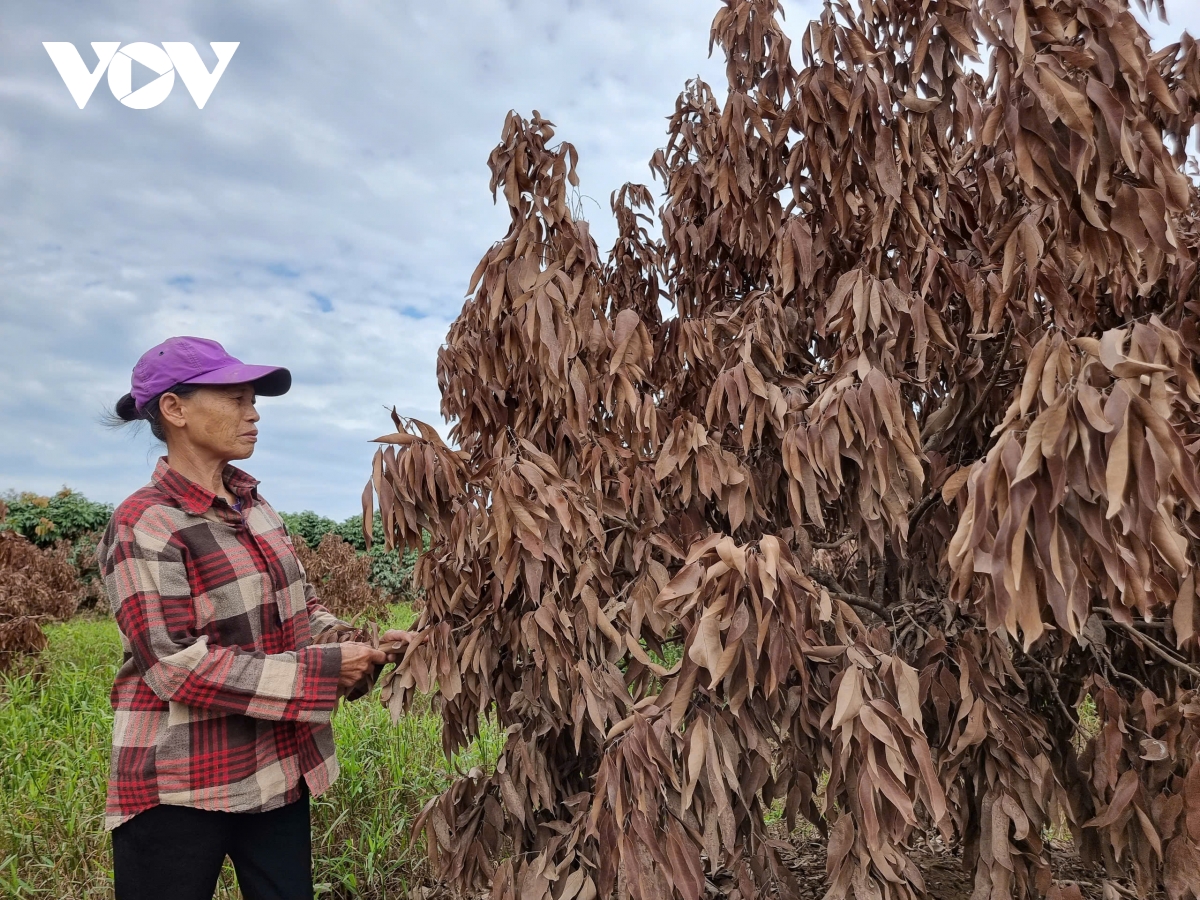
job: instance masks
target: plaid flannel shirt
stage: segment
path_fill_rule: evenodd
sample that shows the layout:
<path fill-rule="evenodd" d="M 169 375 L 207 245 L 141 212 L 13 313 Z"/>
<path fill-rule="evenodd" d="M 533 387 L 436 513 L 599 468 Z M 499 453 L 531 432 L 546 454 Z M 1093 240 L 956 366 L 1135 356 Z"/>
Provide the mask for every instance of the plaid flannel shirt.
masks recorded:
<path fill-rule="evenodd" d="M 257 481 L 233 466 L 225 467 L 225 485 L 242 502 L 240 513 L 219 497 L 170 468 L 163 457 L 148 484 L 118 506 L 97 550 L 107 594 L 120 630 L 124 654 L 111 694 L 115 717 L 106 813 L 106 831 L 159 803 L 228 811 L 266 811 L 300 799 L 302 777 L 314 796 L 324 792 L 338 772 L 330 720 L 338 701 L 341 650 L 337 643 L 313 643 L 325 631 L 348 628 L 318 603 L 280 517 L 256 491 Z"/>

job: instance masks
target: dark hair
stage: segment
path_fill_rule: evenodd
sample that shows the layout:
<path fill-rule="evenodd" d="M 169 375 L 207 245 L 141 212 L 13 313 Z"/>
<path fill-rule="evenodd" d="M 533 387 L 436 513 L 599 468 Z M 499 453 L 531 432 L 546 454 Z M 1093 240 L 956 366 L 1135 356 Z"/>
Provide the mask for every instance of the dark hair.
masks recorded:
<path fill-rule="evenodd" d="M 120 427 L 133 422 L 144 421 L 148 422 L 152 435 L 159 440 L 165 442 L 166 434 L 160 418 L 159 401 L 165 393 L 172 393 L 181 398 L 185 398 L 197 392 L 201 386 L 189 384 L 177 384 L 153 397 L 139 410 L 131 394 L 126 394 L 119 399 L 112 411 L 107 414 L 105 423 L 113 427 Z"/>

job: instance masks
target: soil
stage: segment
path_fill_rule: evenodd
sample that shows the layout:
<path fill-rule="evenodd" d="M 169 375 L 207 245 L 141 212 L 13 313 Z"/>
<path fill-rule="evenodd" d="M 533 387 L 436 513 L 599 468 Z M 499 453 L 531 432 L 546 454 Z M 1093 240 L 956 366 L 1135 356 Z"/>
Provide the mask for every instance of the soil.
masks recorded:
<path fill-rule="evenodd" d="M 1121 900 L 1138 897 L 1131 884 L 1123 880 L 1110 880 L 1102 870 L 1087 866 L 1078 856 L 1069 842 L 1051 842 L 1051 863 L 1055 882 L 1062 886 L 1077 885 L 1085 900 Z M 969 900 L 973 887 L 973 873 L 965 870 L 958 854 L 934 846 L 916 848 L 910 855 L 922 873 L 930 900 Z M 801 887 L 801 900 L 821 900 L 827 889 L 825 877 L 825 843 L 818 838 L 792 840 L 793 849 L 782 854 Z"/>

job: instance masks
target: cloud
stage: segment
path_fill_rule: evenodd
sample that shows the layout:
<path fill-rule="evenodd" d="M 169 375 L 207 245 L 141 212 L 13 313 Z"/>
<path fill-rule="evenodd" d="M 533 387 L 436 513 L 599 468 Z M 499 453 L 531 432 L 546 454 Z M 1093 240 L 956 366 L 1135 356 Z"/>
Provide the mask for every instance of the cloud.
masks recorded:
<path fill-rule="evenodd" d="M 724 94 L 724 62 L 706 57 L 715 0 L 451 0 L 447 3 L 190 0 L 162 3 L 3 0 L 0 48 L 0 488 L 54 490 L 66 483 L 102 500 L 118 501 L 145 481 L 158 449 L 149 437 L 104 429 L 99 413 L 127 389 L 131 366 L 142 351 L 173 333 L 213 336 L 246 361 L 288 365 L 296 378 L 291 394 L 264 399 L 261 448 L 247 465 L 276 507 L 344 516 L 354 512 L 370 463 L 369 439 L 390 429 L 389 407 L 442 427 L 435 358 L 480 256 L 507 229 L 507 212 L 491 203 L 486 162 L 509 109 L 542 112 L 579 151 L 583 206 L 602 250 L 614 239 L 607 197 L 626 180 L 651 183 L 647 161 L 664 140 L 666 120 L 686 79 L 698 74 Z M 179 82 L 162 106 L 136 111 L 117 103 L 103 78 L 84 111 L 76 107 L 40 42 L 72 41 L 93 66 L 92 40 L 192 41 L 209 69 L 217 62 L 208 41 L 241 42 L 203 111 Z M 797 36 L 820 6 L 810 0 L 786 4 L 788 31 Z M 1155 30 L 1157 41 L 1200 24 L 1200 13 L 1177 5 L 1177 22 Z"/>

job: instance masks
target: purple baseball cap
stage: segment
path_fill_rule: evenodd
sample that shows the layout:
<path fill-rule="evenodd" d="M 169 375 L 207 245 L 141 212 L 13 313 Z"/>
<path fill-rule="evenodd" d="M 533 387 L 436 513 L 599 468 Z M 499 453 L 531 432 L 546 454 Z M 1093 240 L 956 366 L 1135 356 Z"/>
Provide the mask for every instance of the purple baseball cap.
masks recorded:
<path fill-rule="evenodd" d="M 129 396 L 138 413 L 150 399 L 177 385 L 218 385 L 253 384 L 257 394 L 265 396 L 279 396 L 289 391 L 292 379 L 288 368 L 246 364 L 228 354 L 218 342 L 197 337 L 181 336 L 171 338 L 145 352 L 135 365 L 132 374 L 132 390 Z"/>

